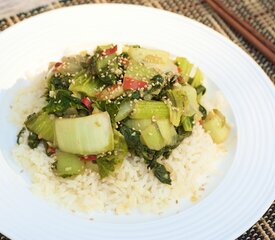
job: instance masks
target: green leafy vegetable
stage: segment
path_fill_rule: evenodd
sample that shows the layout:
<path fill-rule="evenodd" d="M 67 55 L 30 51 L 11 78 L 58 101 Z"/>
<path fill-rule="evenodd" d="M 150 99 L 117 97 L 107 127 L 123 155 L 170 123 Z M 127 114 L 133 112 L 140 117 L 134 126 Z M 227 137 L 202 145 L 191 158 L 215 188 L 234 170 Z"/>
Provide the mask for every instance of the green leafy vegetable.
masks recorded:
<path fill-rule="evenodd" d="M 106 111 L 108 112 L 110 116 L 112 121 L 114 121 L 114 119 L 117 114 L 119 110 L 119 108 L 117 104 L 115 103 L 117 102 L 106 102 L 105 107 Z"/>
<path fill-rule="evenodd" d="M 56 74 L 52 76 L 49 82 L 51 84 L 55 87 L 54 88 L 53 90 L 64 89 L 68 89 L 70 84 L 69 81 L 70 77 L 68 76 L 64 76 L 60 74 Z"/>
<path fill-rule="evenodd" d="M 83 93 L 87 96 L 91 97 L 95 97 L 100 91 L 100 87 L 104 86 L 103 85 L 100 81 L 92 77 L 87 71 L 83 70 L 76 76 L 74 78 L 72 82 L 69 87 L 69 90 L 76 93 Z"/>
<path fill-rule="evenodd" d="M 199 105 L 199 110 L 202 114 L 202 119 L 204 120 L 206 118 L 207 114 L 207 110 L 201 105 Z"/>
<path fill-rule="evenodd" d="M 32 132 L 29 132 L 29 135 L 27 140 L 28 144 L 28 146 L 32 149 L 37 148 L 37 147 L 39 144 L 41 140 L 38 138 L 38 135 Z"/>
<path fill-rule="evenodd" d="M 106 155 L 102 157 L 100 157 L 96 160 L 97 166 L 98 164 L 99 173 L 101 177 L 102 178 L 106 177 L 122 164 L 122 163 L 126 156 L 128 152 L 128 147 L 123 135 L 119 132 L 115 130 L 114 131 L 114 150 L 111 155 Z"/>
<path fill-rule="evenodd" d="M 115 123 L 115 118 L 119 110 L 119 106 L 120 102 L 118 101 L 110 101 L 112 100 L 102 101 L 94 100 L 94 105 L 101 111 L 107 111 L 109 113 L 112 123 Z"/>
<path fill-rule="evenodd" d="M 167 184 L 171 184 L 170 172 L 167 171 L 164 165 L 161 164 L 156 161 L 154 161 L 154 162 L 151 166 L 151 168 L 154 174 L 160 181 L 161 182 Z"/>
<path fill-rule="evenodd" d="M 145 162 L 148 166 L 153 172 L 156 177 L 163 183 L 167 184 L 171 184 L 170 173 L 166 170 L 165 166 L 160 163 L 157 162 L 157 159 L 162 155 L 166 156 L 167 158 L 170 154 L 170 149 L 168 148 L 164 148 L 160 151 L 152 150 L 147 147 L 141 143 L 140 138 L 140 133 L 131 129 L 124 125 L 120 127 L 120 131 L 124 137 L 130 150 L 140 157 L 144 158 Z"/>
<path fill-rule="evenodd" d="M 195 88 L 198 96 L 199 95 L 201 95 L 199 94 L 204 95 L 206 91 L 206 88 L 202 85 L 200 85 Z"/>
<path fill-rule="evenodd" d="M 55 154 L 56 150 L 57 149 L 49 144 L 48 143 L 47 141 L 43 140 L 41 140 L 45 150 L 46 155 L 49 156 L 53 156 L 51 155 Z"/>
<path fill-rule="evenodd" d="M 153 96 L 153 100 L 160 100 L 166 97 L 167 97 L 168 93 L 168 90 L 172 89 L 174 84 L 176 83 L 178 77 L 175 75 L 171 76 L 173 77 L 166 76 L 166 82 L 165 80 L 162 86 L 161 90 L 158 94 Z"/>
<path fill-rule="evenodd" d="M 101 178 L 105 178 L 105 177 L 109 176 L 109 174 L 115 170 L 115 163 L 114 159 L 108 159 L 108 157 L 102 157 L 98 159 L 97 158 L 97 162 L 96 160 L 98 166 L 99 172 Z"/>
<path fill-rule="evenodd" d="M 128 151 L 128 147 L 126 141 L 124 137 L 119 131 L 115 130 L 114 131 L 114 155 L 115 163 L 119 166 L 127 155 Z"/>
<path fill-rule="evenodd" d="M 193 131 L 185 131 L 182 125 L 181 125 L 176 128 L 176 129 L 178 136 L 177 142 L 176 145 L 178 145 L 186 138 L 190 136 L 191 136 L 192 132 Z"/>
<path fill-rule="evenodd" d="M 164 81 L 163 77 L 159 74 L 156 75 L 150 80 L 151 88 L 149 91 L 149 93 L 151 93 L 157 95 L 159 94 L 162 88 L 162 86 L 164 82 Z"/>
<path fill-rule="evenodd" d="M 20 144 L 20 139 L 26 128 L 29 133 L 27 140 L 29 146 L 34 149 L 42 142 L 48 155 L 57 154 L 56 166 L 58 175 L 63 177 L 77 175 L 86 167 L 97 171 L 103 179 L 118 169 L 129 151 L 144 159 L 145 163 L 152 172 L 162 183 L 171 184 L 170 173 L 161 162 L 163 158 L 168 158 L 171 153 L 184 139 L 192 134 L 194 123 L 202 119 L 201 124 L 217 143 L 223 141 L 229 133 L 229 127 L 226 123 L 223 115 L 215 110 L 207 115 L 207 111 L 200 103 L 201 98 L 207 90 L 203 85 L 203 75 L 200 69 L 196 67 L 185 58 L 179 56 L 173 61 L 168 52 L 143 48 L 137 45 L 124 45 L 122 53 L 117 53 L 117 45 L 110 44 L 97 47 L 93 54 L 80 54 L 72 56 L 64 57 L 60 61 L 49 65 L 49 70 L 47 80 L 47 90 L 44 96 L 48 103 L 37 113 L 30 115 L 25 122 L 25 127 L 17 134 L 17 144 Z M 79 155 L 90 155 L 90 161 L 83 162 L 79 159 Z"/>
<path fill-rule="evenodd" d="M 58 90 L 56 93 L 56 97 L 54 98 L 50 98 L 47 105 L 43 108 L 44 111 L 48 113 L 52 113 L 58 116 L 63 116 L 64 112 L 69 108 L 73 108 L 72 107 L 78 110 L 83 110 L 87 112 L 87 116 L 89 113 L 89 112 L 86 107 L 82 104 L 80 99 L 73 96 L 71 92 L 66 90 Z"/>
<path fill-rule="evenodd" d="M 181 121 L 184 131 L 192 131 L 194 123 L 194 115 L 190 117 L 186 116 L 182 116 Z"/>
<path fill-rule="evenodd" d="M 98 79 L 103 83 L 107 85 L 111 85 L 118 81 L 123 70 L 119 68 L 118 62 L 118 58 L 116 54 L 112 54 L 104 56 L 99 53 L 94 56 L 97 56 L 93 59 L 93 63 L 94 71 Z"/>
<path fill-rule="evenodd" d="M 20 144 L 20 140 L 22 136 L 26 129 L 24 126 L 17 135 L 17 144 L 19 145 Z"/>

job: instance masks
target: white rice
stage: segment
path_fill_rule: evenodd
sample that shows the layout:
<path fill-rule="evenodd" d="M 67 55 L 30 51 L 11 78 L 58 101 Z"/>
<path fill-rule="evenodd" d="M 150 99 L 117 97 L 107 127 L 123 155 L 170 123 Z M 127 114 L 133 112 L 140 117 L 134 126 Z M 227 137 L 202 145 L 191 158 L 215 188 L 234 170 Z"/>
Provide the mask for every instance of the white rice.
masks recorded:
<path fill-rule="evenodd" d="M 57 177 L 52 171 L 51 166 L 54 160 L 45 154 L 43 145 L 33 150 L 29 148 L 26 142 L 27 134 L 24 135 L 21 144 L 14 147 L 13 151 L 13 155 L 18 161 L 30 174 L 32 182 L 32 191 L 51 201 L 56 202 L 65 207 L 73 211 L 84 212 L 95 210 L 100 211 L 113 211 L 116 213 L 128 213 L 135 209 L 145 212 L 161 213 L 170 205 L 185 198 L 193 202 L 198 200 L 203 194 L 210 177 L 216 169 L 216 165 L 223 152 L 218 145 L 214 144 L 209 134 L 205 132 L 201 126 L 198 124 L 194 126 L 192 135 L 184 140 L 172 153 L 169 159 L 162 161 L 171 173 L 172 185 L 162 184 L 147 168 L 142 159 L 129 154 L 123 163 L 120 169 L 110 176 L 102 180 L 98 173 L 87 170 L 84 173 L 73 178 L 65 178 Z M 17 107 L 12 112 L 12 119 L 18 126 L 22 126 L 23 122 L 29 114 L 39 111 L 46 101 L 41 97 L 45 91 L 45 87 L 40 80 L 27 88 L 19 92 L 15 98 L 13 105 Z"/>

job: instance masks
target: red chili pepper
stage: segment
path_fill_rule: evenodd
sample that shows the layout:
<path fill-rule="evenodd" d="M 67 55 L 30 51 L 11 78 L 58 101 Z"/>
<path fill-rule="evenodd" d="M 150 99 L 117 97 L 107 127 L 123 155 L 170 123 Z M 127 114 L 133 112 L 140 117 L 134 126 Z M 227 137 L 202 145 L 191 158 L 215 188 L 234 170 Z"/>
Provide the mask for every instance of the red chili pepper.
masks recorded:
<path fill-rule="evenodd" d="M 102 51 L 102 55 L 110 55 L 116 52 L 117 50 L 117 45 L 114 46 L 114 47 L 107 49 L 106 49 Z"/>
<path fill-rule="evenodd" d="M 53 69 L 52 68 L 52 72 L 56 72 L 58 67 L 63 64 L 61 63 L 63 62 L 56 62 Z"/>
<path fill-rule="evenodd" d="M 180 76 L 178 76 L 177 80 L 180 84 L 181 83 L 183 82 L 183 78 Z"/>
<path fill-rule="evenodd" d="M 81 160 L 88 161 L 93 161 L 97 160 L 97 156 L 95 155 L 86 155 L 88 156 L 84 156 L 80 157 Z"/>
<path fill-rule="evenodd" d="M 122 58 L 121 61 L 124 65 L 128 65 L 129 64 L 129 60 L 126 58 Z"/>
<path fill-rule="evenodd" d="M 47 152 L 50 156 L 51 155 L 56 153 L 56 148 L 49 146 L 48 145 Z"/>
<path fill-rule="evenodd" d="M 147 82 L 139 80 L 136 80 L 132 78 L 128 77 L 124 77 L 123 84 L 124 91 L 125 90 L 136 90 L 142 88 L 146 88 L 148 84 Z"/>
<path fill-rule="evenodd" d="M 83 97 L 85 98 L 82 98 L 81 102 L 89 109 L 90 109 L 92 102 L 88 97 Z"/>
<path fill-rule="evenodd" d="M 56 67 L 54 68 L 60 67 L 58 66 L 62 65 L 62 62 L 56 62 L 54 66 Z"/>

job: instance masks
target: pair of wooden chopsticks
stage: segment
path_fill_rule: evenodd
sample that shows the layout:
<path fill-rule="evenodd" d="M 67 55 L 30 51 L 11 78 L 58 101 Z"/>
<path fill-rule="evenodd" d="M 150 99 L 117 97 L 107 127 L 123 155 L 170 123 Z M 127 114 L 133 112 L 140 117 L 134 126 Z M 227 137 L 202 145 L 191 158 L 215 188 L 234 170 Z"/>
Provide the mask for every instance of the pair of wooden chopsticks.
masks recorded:
<path fill-rule="evenodd" d="M 224 6 L 220 1 L 216 0 L 205 0 L 221 17 L 224 20 L 233 28 L 237 31 L 249 42 L 263 54 L 267 58 L 274 64 L 275 64 L 275 46 L 263 36 L 258 32 L 248 23 L 241 19 L 231 11 Z"/>

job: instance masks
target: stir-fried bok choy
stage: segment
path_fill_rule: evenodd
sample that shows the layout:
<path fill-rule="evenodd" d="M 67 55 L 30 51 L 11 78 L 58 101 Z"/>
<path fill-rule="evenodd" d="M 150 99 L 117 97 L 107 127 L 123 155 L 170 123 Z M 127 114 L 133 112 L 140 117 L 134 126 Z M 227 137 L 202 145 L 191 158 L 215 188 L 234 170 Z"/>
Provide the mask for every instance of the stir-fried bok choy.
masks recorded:
<path fill-rule="evenodd" d="M 191 135 L 193 126 L 199 122 L 210 135 L 215 143 L 220 143 L 226 140 L 230 130 L 225 118 L 221 112 L 215 109 L 207 113 L 200 101 L 206 90 L 203 81 L 204 77 L 200 69 L 194 67 L 186 58 L 178 57 L 173 61 L 168 52 L 143 48 L 136 45 L 127 45 L 123 47 L 122 52 L 118 52 L 117 45 L 109 45 L 99 46 L 91 53 L 82 53 L 74 56 L 64 57 L 59 61 L 50 64 L 47 76 L 47 89 L 44 96 L 47 102 L 45 106 L 38 112 L 32 114 L 26 120 L 23 129 L 19 132 L 17 142 L 22 141 L 22 135 L 29 134 L 26 138 L 29 146 L 34 149 L 40 144 L 45 145 L 45 153 L 54 158 L 53 170 L 59 177 L 70 177 L 80 174 L 87 169 L 98 172 L 101 178 L 107 177 L 119 168 L 128 154 L 133 154 L 143 158 L 146 165 L 162 183 L 171 184 L 170 174 L 162 159 L 168 158 L 172 150 L 180 144 L 183 139 Z"/>

